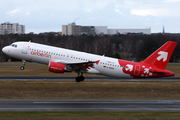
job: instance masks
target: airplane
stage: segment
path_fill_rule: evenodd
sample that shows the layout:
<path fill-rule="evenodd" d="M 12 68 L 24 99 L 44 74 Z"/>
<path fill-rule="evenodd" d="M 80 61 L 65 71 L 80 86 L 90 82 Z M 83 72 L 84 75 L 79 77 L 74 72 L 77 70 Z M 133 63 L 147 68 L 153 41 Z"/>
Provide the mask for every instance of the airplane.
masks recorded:
<path fill-rule="evenodd" d="M 71 50 L 62 48 L 45 45 L 36 43 L 29 41 L 30 42 L 26 42 L 18 41 L 20 42 L 15 42 L 8 46 L 5 46 L 2 50 L 6 55 L 19 59 L 23 59 L 23 65 L 19 68 L 24 71 L 24 67 L 26 63 L 26 61 L 31 61 L 39 63 L 48 65 L 48 69 L 50 72 L 59 73 L 70 72 L 74 71 L 79 75 L 76 77 L 76 81 L 79 82 L 84 81 L 85 77 L 84 79 L 83 73 L 86 73 L 99 74 L 112 77 L 123 78 L 154 78 L 174 76 L 174 73 L 165 69 L 175 48 L 177 44 L 177 42 L 169 41 L 167 42 L 147 58 L 143 61 L 139 62 L 132 62 L 124 60 L 107 57 L 103 55 L 103 56 L 88 53 Z"/>

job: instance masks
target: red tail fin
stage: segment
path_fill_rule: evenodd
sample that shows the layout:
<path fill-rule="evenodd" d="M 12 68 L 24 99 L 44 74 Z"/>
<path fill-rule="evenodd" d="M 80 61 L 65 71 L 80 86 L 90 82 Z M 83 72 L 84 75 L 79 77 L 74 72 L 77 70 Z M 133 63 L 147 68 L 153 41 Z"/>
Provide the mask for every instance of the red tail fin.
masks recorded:
<path fill-rule="evenodd" d="M 164 69 L 165 69 L 167 65 L 174 50 L 177 44 L 177 42 L 169 41 L 167 42 L 152 54 L 147 58 L 143 61 L 142 62 L 142 63 L 154 65 L 159 68 Z"/>

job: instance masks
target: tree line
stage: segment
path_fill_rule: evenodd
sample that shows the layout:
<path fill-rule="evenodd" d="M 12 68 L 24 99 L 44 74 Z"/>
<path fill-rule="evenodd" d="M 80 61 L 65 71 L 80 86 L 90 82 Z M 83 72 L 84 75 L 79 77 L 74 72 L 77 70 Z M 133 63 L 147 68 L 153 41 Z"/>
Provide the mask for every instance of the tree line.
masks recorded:
<path fill-rule="evenodd" d="M 167 34 L 163 35 L 164 34 L 143 35 L 118 35 L 110 36 L 106 35 L 100 36 L 85 35 L 77 36 L 64 36 L 59 35 L 57 36 L 53 34 L 25 34 L 21 35 L 15 34 L 11 34 L 9 35 L 0 35 L 0 49 L 2 50 L 3 47 L 9 45 L 14 42 L 19 41 L 30 41 L 44 44 L 59 47 L 75 50 L 94 54 L 103 55 L 111 57 L 114 57 L 122 59 L 130 60 L 139 61 L 143 60 L 151 54 L 167 41 L 174 41 L 178 42 L 178 43 L 172 56 L 170 61 L 173 62 L 179 62 L 180 52 L 180 35 L 171 34 Z M 0 57 L 0 61 L 2 62 L 6 61 L 13 58 L 11 58 L 2 53 L 2 51 L 1 50 Z"/>

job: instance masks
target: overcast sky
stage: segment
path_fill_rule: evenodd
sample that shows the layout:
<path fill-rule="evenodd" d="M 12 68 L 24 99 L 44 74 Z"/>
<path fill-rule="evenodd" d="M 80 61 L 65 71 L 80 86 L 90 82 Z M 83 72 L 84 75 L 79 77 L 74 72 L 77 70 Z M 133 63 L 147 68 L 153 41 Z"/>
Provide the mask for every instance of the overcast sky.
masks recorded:
<path fill-rule="evenodd" d="M 176 33 L 180 33 L 180 0 L 0 0 L 0 23 L 8 22 L 13 23 L 17 23 L 25 25 L 26 29 L 26 33 L 32 32 L 36 33 L 53 31 L 57 32 L 62 30 L 62 25 L 66 25 L 69 23 L 76 22 L 76 24 L 86 26 L 108 26 L 108 28 L 113 29 L 117 28 L 121 29 L 130 28 L 151 28 L 152 33 L 162 32 L 164 24 L 165 32 Z"/>

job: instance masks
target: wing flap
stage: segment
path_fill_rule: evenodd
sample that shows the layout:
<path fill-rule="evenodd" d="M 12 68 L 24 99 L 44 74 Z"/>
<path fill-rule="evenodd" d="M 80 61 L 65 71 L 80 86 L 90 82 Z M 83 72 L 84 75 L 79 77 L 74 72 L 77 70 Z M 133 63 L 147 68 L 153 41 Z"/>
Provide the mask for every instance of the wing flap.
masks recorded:
<path fill-rule="evenodd" d="M 83 64 L 89 64 L 96 63 L 98 66 L 98 64 L 100 60 L 96 61 L 92 61 L 84 62 L 75 62 L 61 61 L 55 61 L 55 62 L 68 65 L 72 65 Z"/>

